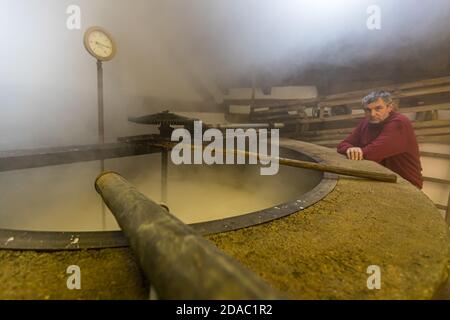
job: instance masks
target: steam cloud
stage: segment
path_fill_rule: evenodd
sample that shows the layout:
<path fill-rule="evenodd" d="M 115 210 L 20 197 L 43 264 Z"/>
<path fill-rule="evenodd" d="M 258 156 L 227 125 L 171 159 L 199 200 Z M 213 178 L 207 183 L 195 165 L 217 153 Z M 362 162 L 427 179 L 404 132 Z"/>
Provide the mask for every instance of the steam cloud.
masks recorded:
<path fill-rule="evenodd" d="M 314 64 L 351 65 L 356 62 L 385 60 L 394 57 L 407 57 L 415 50 L 425 50 L 449 43 L 450 2 L 446 0 L 421 1 L 355 0 L 340 1 L 324 0 L 226 0 L 221 1 L 201 0 L 132 0 L 69 0 L 0 0 L 0 111 L 0 150 L 97 143 L 97 94 L 95 61 L 85 50 L 82 43 L 84 30 L 93 25 L 101 25 L 111 32 L 118 44 L 118 54 L 114 60 L 104 64 L 105 112 L 106 142 L 113 142 L 120 136 L 149 133 L 151 129 L 127 122 L 128 116 L 148 114 L 166 109 L 165 105 L 149 108 L 145 103 L 146 96 L 197 101 L 203 100 L 192 84 L 192 74 L 205 83 L 237 85 L 253 71 L 270 75 L 275 85 L 280 85 L 284 79 Z M 71 212 L 84 212 L 85 220 L 99 221 L 99 202 L 91 184 L 98 173 L 98 165 L 94 162 L 60 167 L 27 170 L 20 172 L 0 173 L 0 217 L 11 226 L 33 226 L 33 220 L 56 219 L 53 227 L 58 228 L 60 221 L 77 224 L 79 216 L 63 217 Z M 381 8 L 381 30 L 371 31 L 366 28 L 367 7 L 374 4 Z M 68 5 L 78 5 L 81 9 L 81 30 L 67 30 Z M 34 184 L 47 187 L 52 199 L 44 204 L 39 194 L 26 186 Z M 129 175 L 147 176 L 151 169 L 144 164 L 134 165 Z M 35 216 L 38 208 L 50 216 Z M 12 221 L 25 215 L 25 223 Z M 112 167 L 117 160 L 110 160 L 106 164 Z M 63 179 L 71 180 L 71 185 L 61 183 Z M 67 207 L 56 203 L 62 199 Z"/>
<path fill-rule="evenodd" d="M 431 48 L 435 45 L 449 43 L 450 2 L 443 0 L 427 2 L 416 0 L 391 1 L 331 0 L 255 0 L 241 1 L 177 0 L 159 1 L 137 0 L 130 2 L 115 0 L 76 1 L 36 0 L 19 1 L 0 0 L 0 32 L 2 39 L 0 54 L 0 100 L 2 104 L 0 150 L 40 146 L 91 143 L 96 143 L 96 72 L 94 59 L 85 52 L 82 43 L 83 32 L 90 26 L 99 25 L 108 29 L 118 42 L 118 55 L 114 60 L 105 64 L 105 111 L 107 139 L 112 140 L 117 136 L 144 132 L 148 129 L 128 123 L 126 116 L 154 112 L 145 107 L 143 100 L 147 96 L 197 101 L 202 99 L 193 88 L 191 80 L 186 74 L 187 70 L 205 81 L 235 85 L 252 70 L 270 75 L 272 80 L 278 85 L 287 77 L 315 64 L 350 65 L 357 61 L 380 60 L 395 56 L 408 57 L 414 48 Z M 381 30 L 371 31 L 366 28 L 367 6 L 377 4 L 381 10 Z M 66 10 L 69 5 L 79 5 L 81 10 L 81 30 L 67 30 L 66 25 L 67 15 Z"/>

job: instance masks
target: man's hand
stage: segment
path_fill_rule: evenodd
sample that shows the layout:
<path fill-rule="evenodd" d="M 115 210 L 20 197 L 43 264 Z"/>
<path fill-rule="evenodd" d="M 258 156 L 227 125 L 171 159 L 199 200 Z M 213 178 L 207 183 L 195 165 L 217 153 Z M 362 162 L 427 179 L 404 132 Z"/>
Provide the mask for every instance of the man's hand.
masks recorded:
<path fill-rule="evenodd" d="M 353 148 L 348 148 L 346 152 L 348 159 L 353 160 L 363 160 L 363 152 L 361 148 L 357 147 L 351 147 Z"/>

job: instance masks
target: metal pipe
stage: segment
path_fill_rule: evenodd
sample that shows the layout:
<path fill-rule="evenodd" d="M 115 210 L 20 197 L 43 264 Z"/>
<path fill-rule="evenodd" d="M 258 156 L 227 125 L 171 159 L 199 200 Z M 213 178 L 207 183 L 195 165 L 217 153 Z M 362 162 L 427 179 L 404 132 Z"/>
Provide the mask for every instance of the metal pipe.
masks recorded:
<path fill-rule="evenodd" d="M 285 298 L 255 274 L 221 251 L 210 242 L 199 235 L 190 227 L 183 223 L 160 206 L 146 197 L 119 175 L 112 172 L 105 172 L 98 177 L 95 182 L 95 187 L 115 217 L 128 240 L 146 277 L 161 299 L 277 299 Z"/>
<path fill-rule="evenodd" d="M 161 154 L 161 200 L 163 203 L 167 203 L 167 191 L 168 171 L 168 152 L 167 148 L 163 148 Z"/>
<path fill-rule="evenodd" d="M 103 84 L 103 69 L 101 60 L 97 60 L 97 77 L 98 93 L 97 91 L 98 97 L 98 134 L 99 144 L 101 145 L 105 143 L 104 134 L 104 107 Z M 106 215 L 104 203 L 101 203 L 101 218 L 102 230 L 105 230 L 106 226 Z M 104 172 L 104 159 L 100 159 L 100 172 Z"/>
<path fill-rule="evenodd" d="M 103 74 L 102 61 L 98 60 L 97 61 L 97 74 L 98 96 L 98 132 L 99 144 L 104 144 L 104 120 L 103 87 Z"/>

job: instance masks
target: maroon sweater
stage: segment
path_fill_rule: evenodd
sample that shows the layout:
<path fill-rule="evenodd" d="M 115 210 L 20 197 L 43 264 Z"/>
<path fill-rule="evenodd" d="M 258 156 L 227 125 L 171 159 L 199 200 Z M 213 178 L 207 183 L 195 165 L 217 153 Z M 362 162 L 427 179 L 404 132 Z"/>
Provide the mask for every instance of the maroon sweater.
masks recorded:
<path fill-rule="evenodd" d="M 386 120 L 379 124 L 370 124 L 367 118 L 363 119 L 348 137 L 338 145 L 337 151 L 342 154 L 346 154 L 347 149 L 351 147 L 361 147 L 364 159 L 377 162 L 395 172 L 416 186 L 421 189 L 423 184 L 418 144 L 413 128 L 409 119 L 405 116 L 399 113 L 393 111 Z"/>

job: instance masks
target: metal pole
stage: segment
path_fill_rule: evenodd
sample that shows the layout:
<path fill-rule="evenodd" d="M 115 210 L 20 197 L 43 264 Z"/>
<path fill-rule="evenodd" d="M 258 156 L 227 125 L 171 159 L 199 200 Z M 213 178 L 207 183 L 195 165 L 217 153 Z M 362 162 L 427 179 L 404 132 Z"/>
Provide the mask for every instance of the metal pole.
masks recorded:
<path fill-rule="evenodd" d="M 252 87 L 251 98 L 250 107 L 251 105 L 251 113 L 253 109 L 254 104 L 255 106 L 256 90 L 256 79 L 255 68 L 256 67 L 252 66 L 251 73 L 251 83 Z"/>
<path fill-rule="evenodd" d="M 223 300 L 234 299 L 281 299 L 285 298 L 254 273 L 220 250 L 209 241 L 200 236 L 190 227 L 186 225 L 156 203 L 146 197 L 119 175 L 111 172 L 105 172 L 96 179 L 95 184 L 96 189 L 112 212 L 130 244 L 144 274 L 160 299 L 180 299 L 184 300 L 201 299 L 219 299 Z"/>
<path fill-rule="evenodd" d="M 167 148 L 163 148 L 161 154 L 161 200 L 164 204 L 168 204 L 167 201 L 167 189 L 168 169 L 168 152 Z"/>
<path fill-rule="evenodd" d="M 100 146 L 105 143 L 104 134 L 104 115 L 103 92 L 103 74 L 102 61 L 97 59 L 97 74 L 98 96 L 98 136 Z M 102 230 L 105 230 L 106 226 L 106 209 L 104 204 L 102 201 L 101 220 L 102 226 Z M 105 168 L 104 165 L 104 159 L 100 159 L 100 172 L 103 172 Z"/>
<path fill-rule="evenodd" d="M 103 74 L 102 61 L 98 60 L 97 61 L 97 69 L 98 91 L 98 128 L 99 144 L 104 144 L 104 119 L 103 92 Z"/>
<path fill-rule="evenodd" d="M 450 191 L 449 194 L 447 205 L 445 216 L 446 221 L 448 226 L 450 226 Z"/>

